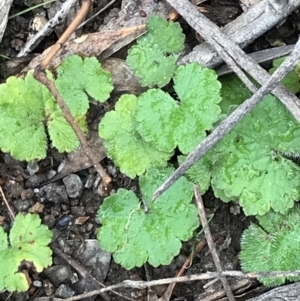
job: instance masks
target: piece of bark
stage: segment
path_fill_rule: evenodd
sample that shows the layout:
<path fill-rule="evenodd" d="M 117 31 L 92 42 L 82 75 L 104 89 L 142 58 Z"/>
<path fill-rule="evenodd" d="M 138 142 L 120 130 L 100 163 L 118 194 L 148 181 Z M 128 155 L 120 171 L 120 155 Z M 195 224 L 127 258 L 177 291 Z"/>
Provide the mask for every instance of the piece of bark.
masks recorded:
<path fill-rule="evenodd" d="M 272 290 L 257 297 L 246 300 L 249 301 L 268 301 L 273 300 L 273 301 L 277 300 L 284 301 L 300 301 L 300 293 L 299 295 L 300 289 L 300 282 L 299 282 L 287 285 L 273 289 Z"/>
<path fill-rule="evenodd" d="M 248 45 L 264 33 L 282 20 L 298 7 L 300 6 L 300 0 L 264 0 L 249 9 L 248 11 L 242 14 L 232 22 L 225 26 L 222 30 L 227 35 L 242 48 Z M 183 64 L 190 62 L 197 62 L 206 67 L 214 68 L 221 64 L 222 60 L 214 48 L 207 43 L 203 43 L 195 47 L 192 52 L 182 58 L 178 63 Z"/>
<path fill-rule="evenodd" d="M 1 0 L 0 3 L 0 41 L 1 43 L 7 24 L 9 11 L 12 4 L 13 0 Z"/>

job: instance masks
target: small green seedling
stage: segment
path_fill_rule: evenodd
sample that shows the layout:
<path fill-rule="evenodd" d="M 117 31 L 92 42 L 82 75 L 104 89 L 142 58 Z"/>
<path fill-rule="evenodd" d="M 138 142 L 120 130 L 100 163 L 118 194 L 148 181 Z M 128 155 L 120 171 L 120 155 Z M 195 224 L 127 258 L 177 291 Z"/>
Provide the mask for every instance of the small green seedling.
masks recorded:
<path fill-rule="evenodd" d="M 181 241 L 185 241 L 191 238 L 195 230 L 199 224 L 197 207 L 191 203 L 193 195 L 193 185 L 185 177 L 181 177 L 171 188 L 154 202 L 151 201 L 152 194 L 159 185 L 173 172 L 173 168 L 165 168 L 163 169 L 151 169 L 143 176 L 139 179 L 141 194 L 141 200 L 133 192 L 123 189 L 119 189 L 118 192 L 106 198 L 101 206 L 98 212 L 99 219 L 102 224 L 97 235 L 101 248 L 108 252 L 114 253 L 114 260 L 127 269 L 141 266 L 148 261 L 152 266 L 156 267 L 161 264 L 168 265 L 179 252 L 181 247 Z"/>
<path fill-rule="evenodd" d="M 24 79 L 13 77 L 8 78 L 5 84 L 0 84 L 0 147 L 3 152 L 10 153 L 15 159 L 28 161 L 37 160 L 45 158 L 47 149 L 47 130 L 53 145 L 61 152 L 69 152 L 75 149 L 79 146 L 79 141 L 75 133 L 63 116 L 61 110 L 46 87 L 34 79 L 32 73 L 28 73 Z M 67 58 L 57 70 L 57 77 L 55 81 L 57 88 L 71 112 L 83 131 L 87 132 L 86 123 L 86 114 L 89 107 L 88 97 L 91 97 L 98 101 L 102 102 L 108 99 L 113 88 L 110 74 L 102 69 L 96 58 L 87 58 L 83 60 L 78 56 L 73 55 Z"/>
<path fill-rule="evenodd" d="M 244 231 L 241 242 L 241 251 L 239 257 L 240 257 L 242 269 L 246 272 L 259 272 L 282 271 L 300 270 L 300 264 L 299 258 L 300 250 L 300 240 L 299 236 L 300 226 L 300 209 L 297 204 L 292 210 L 290 210 L 284 215 L 270 211 L 267 215 L 257 217 L 260 225 L 256 225 L 252 224 L 248 229 Z M 300 277 L 279 277 L 275 278 L 262 278 L 258 279 L 266 286 L 278 286 L 284 284 L 286 280 L 293 281 L 299 281 Z"/>
<path fill-rule="evenodd" d="M 35 214 L 28 214 L 26 215 L 18 214 L 10 231 L 9 237 L 0 226 L 0 291 L 6 289 L 11 292 L 16 291 L 20 292 L 25 291 L 29 288 L 29 284 L 25 274 L 20 267 L 30 264 L 32 269 L 37 272 L 41 272 L 46 267 L 52 264 L 52 252 L 48 245 L 51 241 L 52 233 L 46 226 L 42 225 L 39 216 Z"/>

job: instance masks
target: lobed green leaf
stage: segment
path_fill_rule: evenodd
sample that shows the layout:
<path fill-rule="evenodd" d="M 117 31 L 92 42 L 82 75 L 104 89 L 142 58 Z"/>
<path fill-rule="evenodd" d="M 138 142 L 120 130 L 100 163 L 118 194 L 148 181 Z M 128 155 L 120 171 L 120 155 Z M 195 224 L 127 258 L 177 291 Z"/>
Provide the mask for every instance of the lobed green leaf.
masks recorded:
<path fill-rule="evenodd" d="M 262 215 L 268 212 L 272 208 L 274 211 L 283 213 L 293 206 L 300 196 L 300 169 L 295 163 L 281 155 L 277 152 L 294 152 L 299 153 L 300 149 L 300 126 L 280 102 L 274 97 L 269 95 L 230 132 L 217 146 L 216 151 L 221 154 L 220 159 L 213 165 L 215 166 L 212 177 L 212 185 L 216 196 L 221 198 L 225 201 L 232 199 L 238 199 L 246 215 Z"/>
<path fill-rule="evenodd" d="M 168 159 L 172 156 L 172 152 L 166 152 L 160 151 L 152 146 L 152 144 L 143 140 L 137 131 L 137 124 L 135 118 L 137 107 L 137 97 L 133 95 L 128 95 L 124 94 L 116 103 L 115 110 L 107 113 L 102 119 L 99 125 L 99 134 L 107 151 L 108 156 L 113 159 L 115 164 L 120 167 L 120 170 L 125 174 L 132 178 L 133 178 L 137 175 L 141 175 L 148 169 L 155 166 L 160 167 L 166 166 Z"/>
<path fill-rule="evenodd" d="M 179 148 L 182 153 L 186 154 L 193 150 L 206 136 L 206 131 L 212 129 L 214 123 L 217 121 L 221 111 L 218 104 L 221 100 L 220 94 L 221 84 L 217 79 L 217 75 L 214 70 L 202 67 L 196 63 L 192 63 L 184 66 L 180 66 L 177 70 L 174 77 L 174 88 L 181 101 L 180 109 L 182 116 L 181 123 L 177 130 L 177 140 Z"/>
<path fill-rule="evenodd" d="M 247 272 L 258 272 L 285 271 L 296 270 L 300 268 L 299 261 L 300 242 L 299 233 L 300 228 L 299 217 L 299 206 L 297 206 L 284 215 L 271 211 L 267 214 L 258 218 L 260 226 L 252 224 L 243 234 L 241 244 L 241 251 L 239 256 L 241 261 L 242 269 Z M 277 286 L 285 283 L 286 280 L 292 281 L 296 281 L 300 279 L 300 277 L 278 277 L 276 278 L 262 278 L 258 279 L 266 286 Z"/>
<path fill-rule="evenodd" d="M 82 59 L 80 56 L 73 55 L 66 58 L 63 62 L 57 69 L 57 78 L 55 82 L 57 88 L 65 102 L 69 108 L 73 116 L 85 115 L 89 107 L 88 95 L 97 101 L 102 102 L 106 101 L 109 97 L 111 92 L 113 89 L 111 75 L 110 73 L 102 69 L 101 65 L 98 60 L 94 57 Z"/>
<path fill-rule="evenodd" d="M 0 263 L 1 267 L 0 276 L 0 291 L 5 288 L 9 291 L 26 291 L 29 287 L 25 274 L 18 270 L 23 261 L 31 263 L 37 272 L 41 272 L 46 267 L 52 263 L 52 257 L 51 259 L 52 252 L 48 245 L 51 241 L 52 233 L 46 226 L 42 225 L 39 216 L 34 214 L 28 214 L 26 215 L 18 214 L 15 220 L 9 236 L 10 242 L 10 247 L 8 247 L 7 235 L 1 227 L 0 230 L 0 240 L 1 244 L 0 251 Z"/>
<path fill-rule="evenodd" d="M 182 177 L 165 193 L 154 202 L 151 201 L 152 194 L 157 187 L 174 171 L 170 168 L 160 169 L 153 168 L 140 178 L 140 185 L 142 196 L 147 208 L 143 208 L 143 206 L 133 192 L 121 189 L 115 194 L 105 199 L 103 204 L 98 211 L 98 215 L 102 225 L 97 235 L 101 248 L 110 252 L 114 252 L 114 260 L 127 269 L 142 265 L 147 261 L 152 265 L 156 267 L 161 264 L 169 264 L 174 257 L 178 254 L 181 246 L 181 240 L 187 240 L 192 237 L 194 231 L 199 225 L 197 210 L 195 206 L 191 204 L 193 193 L 193 189 L 192 184 Z"/>

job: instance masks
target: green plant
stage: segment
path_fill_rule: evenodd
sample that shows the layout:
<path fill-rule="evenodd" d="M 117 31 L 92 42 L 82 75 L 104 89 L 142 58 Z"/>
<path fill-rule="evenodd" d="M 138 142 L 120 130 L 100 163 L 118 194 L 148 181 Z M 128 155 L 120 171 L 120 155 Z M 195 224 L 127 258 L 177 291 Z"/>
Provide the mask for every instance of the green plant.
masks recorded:
<path fill-rule="evenodd" d="M 34 214 L 28 214 L 26 215 L 18 214 L 10 231 L 9 238 L 2 227 L 0 227 L 0 264 L 1 268 L 0 273 L 0 291 L 6 289 L 11 292 L 16 291 L 25 291 L 29 288 L 29 284 L 26 275 L 21 267 L 24 263 L 29 264 L 36 272 L 40 272 L 52 263 L 52 252 L 48 245 L 51 241 L 52 233 L 46 226 L 42 225 L 39 216 Z"/>
<path fill-rule="evenodd" d="M 147 23 L 148 33 L 137 40 L 137 45 L 133 46 L 129 51 L 126 61 L 128 65 L 140 79 L 142 86 L 155 87 L 153 86 L 163 87 L 169 82 L 176 69 L 176 62 L 180 53 L 184 47 L 184 35 L 182 34 L 182 30 L 179 23 L 169 22 L 157 16 L 152 16 Z"/>
<path fill-rule="evenodd" d="M 114 111 L 106 113 L 99 126 L 99 135 L 103 138 L 103 142 L 108 154 L 126 175 L 133 178 L 137 175 L 141 175 L 148 169 L 154 166 L 159 167 L 166 166 L 168 160 L 172 155 L 177 145 L 184 155 L 192 150 L 206 135 L 206 131 L 212 128 L 214 122 L 218 119 L 220 111 L 218 104 L 220 100 L 220 84 L 214 71 L 204 68 L 197 64 L 188 64 L 177 69 L 173 78 L 174 82 L 174 88 L 181 102 L 176 102 L 169 94 L 159 89 L 150 89 L 138 97 L 131 95 L 123 95 L 117 103 Z"/>
<path fill-rule="evenodd" d="M 286 214 L 282 214 L 271 211 L 267 215 L 257 217 L 260 225 L 252 224 L 248 229 L 244 231 L 241 242 L 241 251 L 239 256 L 241 261 L 242 269 L 248 272 L 290 271 L 293 270 L 298 270 L 300 267 L 300 256 L 299 250 L 300 240 L 299 236 L 300 226 L 300 209 L 297 204 L 293 209 L 289 210 Z M 299 281 L 300 277 L 279 277 L 275 278 L 262 278 L 258 279 L 266 286 L 277 286 L 285 283 L 286 280 L 295 281 Z"/>
<path fill-rule="evenodd" d="M 98 212 L 98 216 L 102 225 L 99 230 L 97 236 L 101 248 L 109 252 L 113 252 L 115 261 L 127 269 L 131 269 L 136 266 L 141 266 L 147 261 L 152 265 L 156 267 L 161 264 L 169 264 L 172 260 L 179 252 L 181 245 L 181 241 L 185 241 L 191 238 L 194 230 L 198 227 L 199 223 L 197 209 L 191 202 L 193 194 L 193 184 L 183 177 L 164 194 L 154 202 L 151 201 L 152 194 L 160 183 L 166 179 L 172 172 L 173 168 L 156 169 L 152 168 L 144 175 L 139 178 L 141 194 L 140 201 L 134 192 L 123 189 L 120 189 L 114 194 L 105 199 Z"/>
<path fill-rule="evenodd" d="M 61 152 L 65 151 L 70 152 L 79 146 L 79 141 L 73 130 L 62 114 L 61 110 L 46 87 L 34 79 L 32 73 L 28 73 L 24 79 L 13 77 L 8 78 L 5 84 L 0 84 L 0 147 L 3 152 L 7 152 L 17 159 L 29 161 L 36 159 L 41 159 L 46 156 L 47 144 L 47 135 L 45 129 L 46 124 L 48 133 L 53 145 Z M 82 130 L 86 132 L 86 114 L 89 106 L 88 95 L 101 102 L 105 101 L 108 97 L 113 88 L 111 84 L 111 77 L 109 73 L 103 70 L 96 58 L 87 58 L 83 60 L 78 56 L 69 56 L 57 70 L 57 77 L 55 81 L 56 86 Z M 47 76 L 52 77 L 51 73 Z"/>

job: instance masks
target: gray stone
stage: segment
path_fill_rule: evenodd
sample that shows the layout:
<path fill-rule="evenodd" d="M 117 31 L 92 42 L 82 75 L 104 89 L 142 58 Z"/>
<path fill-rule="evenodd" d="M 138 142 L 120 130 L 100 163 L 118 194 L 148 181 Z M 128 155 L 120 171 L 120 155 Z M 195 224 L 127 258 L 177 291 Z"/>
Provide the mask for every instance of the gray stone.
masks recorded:
<path fill-rule="evenodd" d="M 56 265 L 45 269 L 44 271 L 45 275 L 49 278 L 50 282 L 57 287 L 58 287 L 62 284 L 66 284 L 70 283 L 71 275 L 72 277 L 71 273 L 67 267 L 63 265 Z"/>
<path fill-rule="evenodd" d="M 63 285 L 60 285 L 58 289 L 55 292 L 55 296 L 61 298 L 65 299 L 68 298 L 72 297 L 75 293 L 75 291 L 71 289 L 69 285 L 61 284 Z"/>
<path fill-rule="evenodd" d="M 67 193 L 70 198 L 76 198 L 80 196 L 83 190 L 83 184 L 79 176 L 75 174 L 71 174 L 63 179 L 63 181 L 65 185 Z"/>
<path fill-rule="evenodd" d="M 48 201 L 56 203 L 68 203 L 68 196 L 65 188 L 63 185 L 59 185 L 55 183 L 50 183 L 52 184 L 45 185 L 42 189 L 42 190 L 45 194 L 45 197 Z"/>

